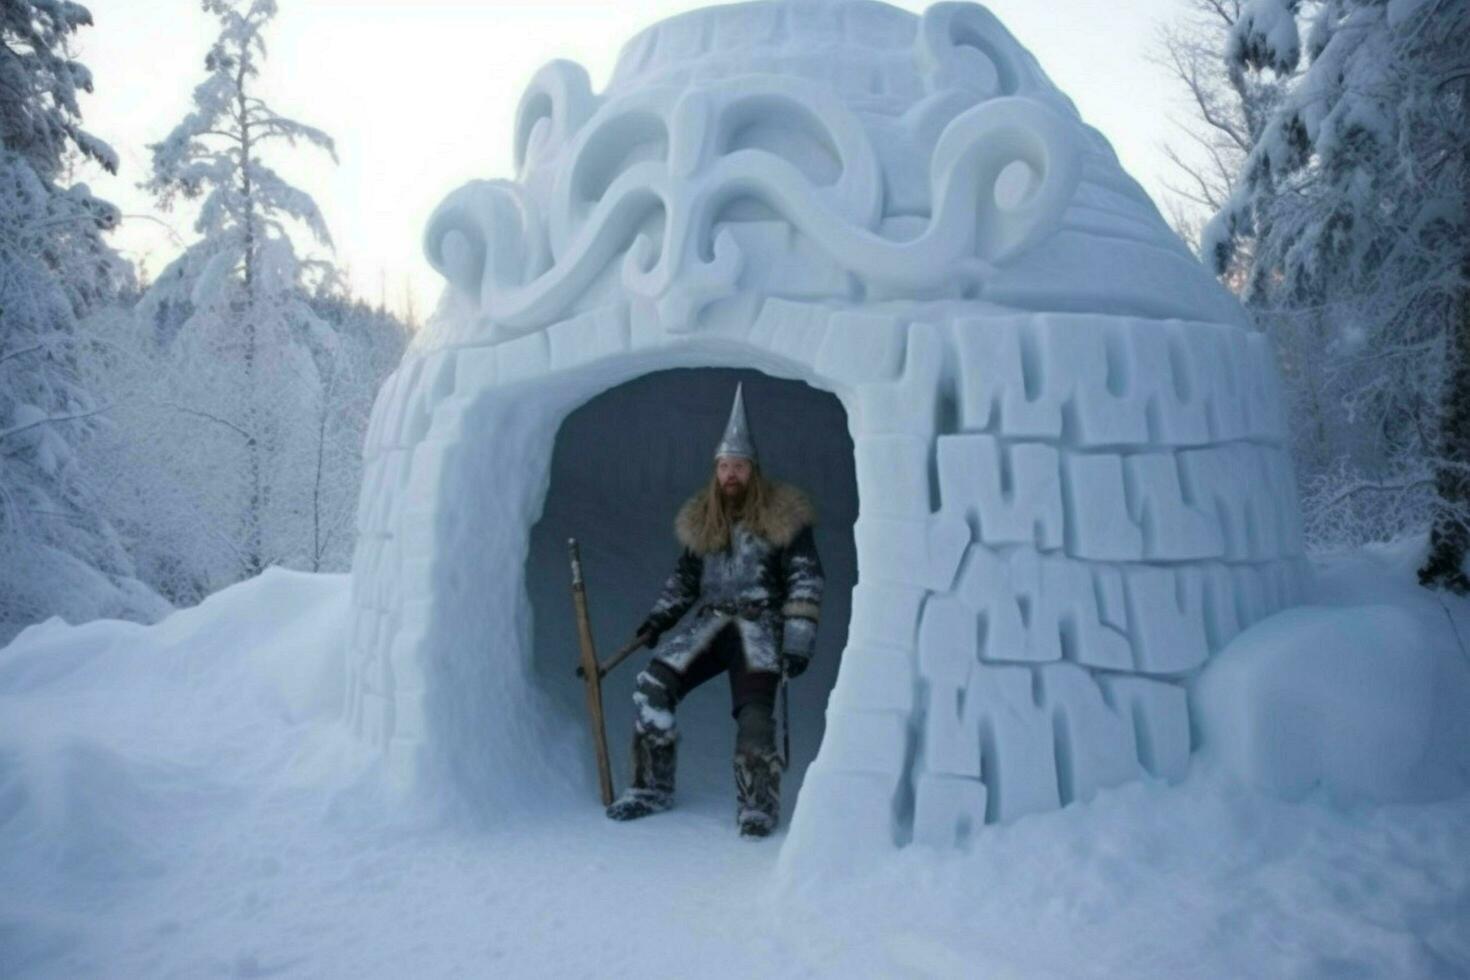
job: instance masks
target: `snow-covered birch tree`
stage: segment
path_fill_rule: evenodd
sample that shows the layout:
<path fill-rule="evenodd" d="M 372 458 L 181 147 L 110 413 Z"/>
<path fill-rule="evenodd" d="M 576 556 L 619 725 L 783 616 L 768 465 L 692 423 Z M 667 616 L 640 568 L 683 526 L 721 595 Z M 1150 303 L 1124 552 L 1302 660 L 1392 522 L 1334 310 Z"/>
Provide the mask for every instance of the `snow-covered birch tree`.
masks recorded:
<path fill-rule="evenodd" d="M 73 33 L 93 22 L 85 6 L 59 0 L 0 0 L 0 645 L 24 625 L 55 613 L 74 621 L 100 615 L 151 618 L 168 607 L 133 580 L 129 558 L 107 520 L 91 476 L 78 463 L 77 449 L 100 422 L 106 406 L 95 399 L 79 372 L 77 318 L 110 299 L 131 280 L 132 270 L 103 239 L 120 218 L 116 207 L 92 195 L 85 182 L 63 186 L 76 162 L 95 164 L 114 174 L 118 165 L 114 149 L 82 128 L 78 94 L 94 89 L 90 72 L 70 54 Z"/>
<path fill-rule="evenodd" d="M 1179 15 L 1160 29 L 1152 59 L 1174 80 L 1184 111 L 1173 119 L 1179 135 L 1163 148 L 1172 165 L 1172 176 L 1165 183 L 1170 195 L 1171 225 L 1195 248 L 1205 221 L 1219 211 L 1234 192 L 1245 159 L 1283 93 L 1286 81 L 1272 72 L 1226 62 L 1223 56 L 1247 0 L 1179 0 Z M 1238 282 L 1250 257 L 1248 248 L 1240 248 L 1233 257 L 1236 266 L 1226 278 L 1228 283 Z"/>
<path fill-rule="evenodd" d="M 325 379 L 326 397 L 320 400 L 315 422 L 313 481 L 309 496 L 310 536 L 303 538 L 297 561 L 311 571 L 344 569 L 349 564 L 355 541 L 355 519 L 362 474 L 362 446 L 373 404 L 382 381 L 397 367 L 411 334 L 406 324 L 384 309 L 326 291 L 320 291 L 310 299 L 315 313 L 332 326 L 339 340 L 338 352 Z"/>
<path fill-rule="evenodd" d="M 1420 581 L 1470 589 L 1463 568 L 1470 533 L 1470 217 L 1470 5 L 1454 0 L 1333 0 L 1304 6 L 1297 0 L 1250 0 L 1233 32 L 1227 56 L 1233 70 L 1269 70 L 1284 76 L 1306 64 L 1250 148 L 1236 189 L 1206 228 L 1202 243 L 1206 257 L 1223 273 L 1243 246 L 1253 249 L 1253 265 L 1243 293 L 1248 303 L 1271 318 L 1319 323 L 1327 355 L 1318 367 L 1342 429 L 1331 442 L 1334 467 L 1308 487 L 1307 514 L 1320 536 L 1351 541 L 1430 528 L 1430 549 Z"/>
<path fill-rule="evenodd" d="M 201 417 L 179 390 L 190 387 L 188 362 L 174 357 L 172 343 L 160 343 L 160 325 L 126 305 L 101 309 L 82 323 L 85 335 L 93 339 L 85 366 L 87 382 L 108 401 L 108 427 L 83 448 L 88 468 L 108 475 L 107 503 L 113 522 L 133 556 L 139 577 L 179 605 L 190 605 L 242 576 L 237 539 L 225 533 L 239 513 L 240 447 L 228 428 Z M 337 337 L 334 356 L 322 366 L 320 396 L 294 421 L 293 450 L 282 463 L 272 518 L 280 563 L 311 571 L 341 571 L 348 567 L 355 543 L 354 517 L 362 473 L 361 448 L 377 387 L 401 358 L 409 333 L 393 315 L 328 289 L 307 295 L 309 306 Z M 163 335 L 176 336 L 178 324 L 169 324 Z"/>
<path fill-rule="evenodd" d="M 152 145 L 152 176 L 143 184 L 168 209 L 181 197 L 200 200 L 195 229 L 201 236 L 161 272 L 137 310 L 169 355 L 176 385 L 172 399 L 178 438 L 187 441 L 198 465 L 183 477 L 194 480 L 216 519 L 217 543 L 230 551 L 237 571 L 229 580 L 299 556 L 315 468 L 314 442 L 322 413 L 332 411 L 325 378 L 340 378 L 338 338 L 306 302 L 308 291 L 338 286 L 340 278 L 330 262 L 298 256 L 287 223 L 303 226 L 320 245 L 331 247 L 329 232 L 314 200 L 266 164 L 267 149 L 302 142 L 336 156 L 332 139 L 321 130 L 277 113 L 256 93 L 267 51 L 262 32 L 277 11 L 275 0 L 202 0 L 203 9 L 219 19 L 221 31 L 205 57 L 206 78 L 193 91 L 193 108 L 166 138 Z"/>

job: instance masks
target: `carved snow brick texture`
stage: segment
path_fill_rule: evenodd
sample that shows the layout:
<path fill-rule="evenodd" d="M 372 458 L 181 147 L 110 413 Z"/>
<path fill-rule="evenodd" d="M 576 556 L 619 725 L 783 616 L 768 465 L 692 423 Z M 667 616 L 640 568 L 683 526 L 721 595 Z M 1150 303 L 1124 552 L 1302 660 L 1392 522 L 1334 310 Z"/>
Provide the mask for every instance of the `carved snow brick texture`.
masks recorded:
<path fill-rule="evenodd" d="M 827 735 L 802 794 L 814 809 L 859 787 L 874 798 L 874 837 L 962 847 L 983 824 L 1056 808 L 1142 774 L 1170 781 L 1182 777 L 1192 745 L 1183 681 L 1244 627 L 1297 600 L 1305 565 L 1275 368 L 1263 339 L 1235 326 L 1074 314 L 909 318 L 768 299 L 718 323 L 719 338 L 738 352 L 720 363 L 780 363 L 843 398 L 854 440 L 862 512 L 855 530 L 860 572 L 841 672 L 829 703 Z M 424 711 L 424 671 L 434 669 L 426 639 L 440 603 L 465 601 L 443 543 L 455 534 L 455 500 L 445 478 L 457 458 L 494 434 L 466 431 L 464 416 L 488 391 L 516 393 L 641 349 L 687 343 L 617 304 L 493 346 L 463 347 L 410 356 L 379 391 L 366 436 L 353 581 L 347 719 L 359 736 L 388 750 L 408 779 L 436 724 Z"/>

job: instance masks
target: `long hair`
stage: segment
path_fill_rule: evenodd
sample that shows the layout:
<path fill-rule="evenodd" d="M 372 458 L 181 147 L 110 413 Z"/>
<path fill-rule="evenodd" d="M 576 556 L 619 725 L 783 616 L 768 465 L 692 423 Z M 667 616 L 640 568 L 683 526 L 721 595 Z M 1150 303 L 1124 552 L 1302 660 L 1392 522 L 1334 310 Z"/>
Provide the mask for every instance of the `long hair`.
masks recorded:
<path fill-rule="evenodd" d="M 753 465 L 751 478 L 739 511 L 728 510 L 715 475 L 686 499 L 676 515 L 674 523 L 675 536 L 682 544 L 701 555 L 723 550 L 729 546 L 735 520 L 742 520 L 753 533 L 779 547 L 785 547 L 804 526 L 816 522 L 815 508 L 804 493 L 790 483 L 765 476 L 757 467 Z"/>

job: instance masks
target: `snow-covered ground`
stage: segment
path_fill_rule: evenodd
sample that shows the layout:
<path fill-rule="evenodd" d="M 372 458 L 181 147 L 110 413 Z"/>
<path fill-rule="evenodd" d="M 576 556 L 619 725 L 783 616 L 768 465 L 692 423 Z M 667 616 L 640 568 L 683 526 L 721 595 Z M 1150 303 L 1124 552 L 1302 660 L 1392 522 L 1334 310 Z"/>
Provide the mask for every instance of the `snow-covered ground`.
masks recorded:
<path fill-rule="evenodd" d="M 1220 655 L 1205 677 L 1203 726 L 1259 726 L 1243 690 L 1289 699 L 1293 719 L 1280 753 L 1251 752 L 1217 733 L 1178 787 L 1143 781 L 1100 792 L 1092 801 L 985 830 L 963 855 L 915 847 L 845 869 L 840 879 L 786 880 L 776 865 L 780 842 L 736 839 L 726 793 L 692 793 L 675 811 L 626 826 L 605 821 L 589 785 L 586 807 L 514 814 L 475 830 L 445 825 L 376 792 L 374 762 L 336 726 L 348 579 L 272 570 L 148 628 L 120 621 L 33 626 L 0 652 L 0 975 L 76 977 L 323 976 L 1283 976 L 1425 977 L 1470 975 L 1470 798 L 1462 720 L 1466 718 L 1470 601 L 1439 599 L 1412 586 L 1412 545 L 1325 560 L 1316 603 L 1340 608 L 1262 624 Z M 1407 788 L 1439 786 L 1439 802 L 1375 802 L 1414 794 L 1382 768 L 1412 768 L 1414 750 L 1433 757 L 1432 773 Z M 1323 655 L 1324 641 L 1343 645 L 1346 668 L 1309 685 L 1299 658 Z M 1357 772 L 1341 754 L 1374 745 Z"/>

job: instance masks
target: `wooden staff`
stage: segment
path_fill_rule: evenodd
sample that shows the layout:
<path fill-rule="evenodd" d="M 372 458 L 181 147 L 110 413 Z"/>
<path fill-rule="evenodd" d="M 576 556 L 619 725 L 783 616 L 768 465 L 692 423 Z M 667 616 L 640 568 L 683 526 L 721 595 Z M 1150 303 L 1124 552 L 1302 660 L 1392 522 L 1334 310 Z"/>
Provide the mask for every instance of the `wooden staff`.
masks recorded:
<path fill-rule="evenodd" d="M 578 545 L 575 538 L 569 538 L 569 546 L 572 575 L 572 592 L 580 642 L 580 664 L 578 671 L 585 679 L 587 701 L 597 760 L 600 790 L 603 805 L 607 806 L 613 802 L 612 779 L 606 737 L 600 683 L 603 672 L 598 667 L 590 624 Z"/>

